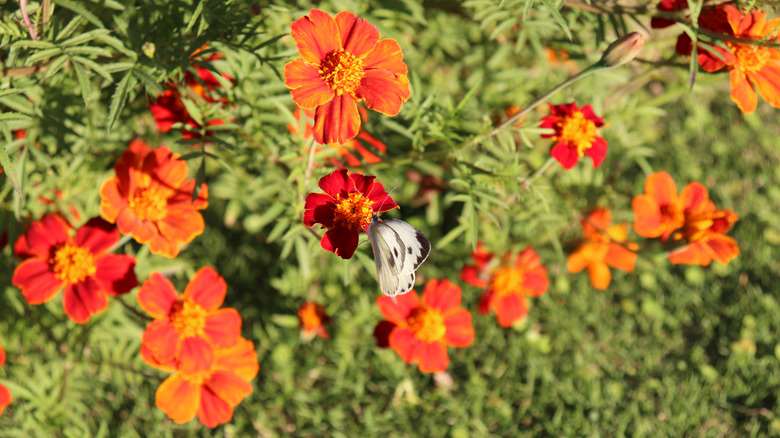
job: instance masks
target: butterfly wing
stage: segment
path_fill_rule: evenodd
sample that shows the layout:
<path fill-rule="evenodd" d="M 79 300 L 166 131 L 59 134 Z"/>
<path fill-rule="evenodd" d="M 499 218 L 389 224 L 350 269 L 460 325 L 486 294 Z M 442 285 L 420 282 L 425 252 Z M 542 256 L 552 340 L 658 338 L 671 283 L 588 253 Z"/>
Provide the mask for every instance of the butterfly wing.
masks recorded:
<path fill-rule="evenodd" d="M 381 290 L 385 295 L 392 296 L 408 293 L 414 285 L 416 269 L 426 260 L 430 252 L 430 243 L 423 233 L 411 225 L 401 220 L 389 219 L 382 221 L 373 218 L 369 230 L 369 237 L 375 257 L 376 268 Z"/>

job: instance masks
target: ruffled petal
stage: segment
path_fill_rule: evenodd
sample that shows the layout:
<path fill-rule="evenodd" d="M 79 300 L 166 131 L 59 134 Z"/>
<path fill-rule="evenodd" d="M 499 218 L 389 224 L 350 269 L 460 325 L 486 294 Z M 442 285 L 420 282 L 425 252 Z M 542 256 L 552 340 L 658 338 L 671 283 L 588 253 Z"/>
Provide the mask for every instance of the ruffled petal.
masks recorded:
<path fill-rule="evenodd" d="M 567 260 L 567 270 L 571 273 L 576 273 L 580 272 L 584 269 L 591 263 L 593 254 L 592 247 L 590 244 L 580 244 L 574 252 L 570 254 Z"/>
<path fill-rule="evenodd" d="M 704 244 L 708 247 L 712 255 L 713 259 L 724 265 L 726 265 L 734 258 L 738 256 L 740 252 L 736 241 L 732 238 L 728 236 L 716 234 L 705 240 Z"/>
<path fill-rule="evenodd" d="M 451 309 L 459 308 L 461 301 L 461 291 L 460 287 L 452 283 L 446 279 L 436 280 L 434 279 L 427 282 L 422 295 L 422 304 L 427 307 L 435 308 L 445 312 Z"/>
<path fill-rule="evenodd" d="M 395 299 L 384 295 L 377 298 L 376 302 L 378 307 L 384 318 L 395 324 L 405 324 L 407 318 L 413 309 L 420 307 L 420 301 L 416 292 L 413 290 L 406 294 L 396 296 Z"/>
<path fill-rule="evenodd" d="M 677 188 L 675 183 L 671 176 L 666 171 L 659 171 L 648 176 L 645 182 L 645 194 L 651 197 L 658 206 L 663 206 L 677 203 Z"/>
<path fill-rule="evenodd" d="M 551 156 L 559 162 L 564 169 L 568 170 L 572 168 L 576 165 L 580 158 L 576 148 L 568 146 L 568 144 L 564 142 L 559 142 L 551 149 Z"/>
<path fill-rule="evenodd" d="M 487 280 L 480 278 L 479 274 L 480 272 L 476 266 L 465 266 L 461 272 L 461 280 L 466 283 L 479 288 L 483 288 L 487 287 L 489 283 Z"/>
<path fill-rule="evenodd" d="M 523 285 L 524 291 L 527 295 L 535 297 L 542 295 L 546 292 L 549 286 L 549 280 L 547 276 L 546 268 L 540 269 L 537 268 L 527 272 L 524 274 Z"/>
<path fill-rule="evenodd" d="M 701 241 L 697 241 L 684 246 L 683 247 L 669 253 L 668 258 L 672 264 L 683 264 L 707 266 L 712 262 L 712 254 L 710 249 Z"/>
<path fill-rule="evenodd" d="M 149 249 L 152 254 L 161 255 L 170 258 L 174 258 L 180 253 L 180 248 L 176 242 L 158 233 L 152 239 L 147 242 Z"/>
<path fill-rule="evenodd" d="M 363 57 L 373 50 L 379 40 L 380 35 L 376 27 L 364 20 L 356 17 L 352 12 L 346 11 L 341 11 L 335 18 L 341 40 L 341 47 L 346 51 L 357 57 Z"/>
<path fill-rule="evenodd" d="M 752 114 L 755 110 L 757 106 L 757 96 L 752 84 L 750 82 L 745 74 L 738 69 L 733 69 L 730 73 L 730 82 L 731 90 L 730 97 L 737 105 L 742 112 L 746 114 Z"/>
<path fill-rule="evenodd" d="M 209 428 L 214 428 L 231 420 L 233 415 L 234 410 L 232 406 L 218 396 L 208 388 L 203 388 L 201 395 L 200 407 L 197 414 L 200 422 L 205 426 Z"/>
<path fill-rule="evenodd" d="M 465 309 L 457 309 L 444 316 L 443 322 L 446 327 L 446 331 L 443 340 L 449 345 L 457 347 L 466 347 L 472 344 L 474 340 L 475 334 L 473 326 L 471 313 Z"/>
<path fill-rule="evenodd" d="M 240 337 L 242 321 L 239 313 L 235 309 L 229 308 L 224 309 L 220 309 L 206 316 L 204 334 L 216 348 L 225 348 L 234 345 Z"/>
<path fill-rule="evenodd" d="M 47 214 L 39 221 L 32 222 L 29 228 L 20 239 L 26 239 L 25 252 L 24 256 L 35 256 L 48 259 L 50 255 L 51 248 L 56 246 L 62 243 L 71 241 L 67 223 L 57 215 Z M 18 257 L 23 255 L 17 251 Z"/>
<path fill-rule="evenodd" d="M 591 145 L 591 147 L 585 150 L 585 154 L 592 158 L 593 162 L 593 167 L 596 168 L 603 162 L 607 154 L 608 146 L 606 140 L 601 137 L 595 137 Z"/>
<path fill-rule="evenodd" d="M 686 185 L 680 194 L 680 199 L 684 209 L 685 215 L 687 216 L 691 214 L 700 212 L 705 206 L 709 200 L 707 190 L 704 186 L 697 182 L 691 182 Z"/>
<path fill-rule="evenodd" d="M 603 290 L 607 288 L 611 281 L 611 273 L 606 263 L 600 262 L 593 262 L 588 267 L 588 272 L 590 279 L 591 286 L 596 289 Z"/>
<path fill-rule="evenodd" d="M 201 391 L 201 386 L 189 382 L 183 379 L 180 374 L 176 373 L 168 377 L 158 388 L 156 392 L 155 402 L 156 406 L 164 412 L 175 422 L 179 424 L 183 424 L 193 419 L 196 415 L 200 407 Z"/>
<path fill-rule="evenodd" d="M 431 343 L 421 343 L 419 350 L 418 367 L 421 372 L 426 373 L 433 373 L 445 371 L 449 363 L 449 359 L 446 346 L 440 342 L 435 342 Z"/>
<path fill-rule="evenodd" d="M 51 270 L 48 262 L 36 258 L 24 260 L 15 270 L 12 280 L 13 285 L 20 288 L 24 297 L 29 304 L 41 304 L 47 302 L 59 293 L 65 285 L 65 281 L 57 278 Z"/>
<path fill-rule="evenodd" d="M 338 27 L 335 20 L 328 14 L 318 9 L 312 9 L 308 16 L 304 16 L 292 23 L 291 28 L 291 35 L 295 41 L 300 54 L 309 63 L 315 65 L 319 65 L 321 60 L 330 53 L 341 49 L 341 41 Z"/>
<path fill-rule="evenodd" d="M 499 324 L 503 327 L 509 327 L 518 321 L 524 319 L 528 312 L 528 308 L 526 300 L 524 296 L 516 294 L 508 294 L 498 299 L 494 306 Z"/>
<path fill-rule="evenodd" d="M 421 352 L 423 342 L 414 336 L 412 332 L 409 329 L 398 327 L 392 331 L 389 337 L 389 347 L 398 354 L 404 362 L 411 364 L 418 360 Z"/>
<path fill-rule="evenodd" d="M 643 194 L 635 196 L 632 202 L 632 206 L 635 216 L 633 227 L 638 235 L 648 238 L 654 238 L 660 236 L 664 231 L 661 213 L 659 206 L 651 196 Z"/>
<path fill-rule="evenodd" d="M 8 405 L 10 405 L 13 400 L 12 394 L 10 392 L 4 385 L 0 385 L 0 417 L 5 409 Z"/>
<path fill-rule="evenodd" d="M 750 80 L 754 85 L 759 95 L 774 108 L 780 108 L 780 64 L 776 61 L 771 61 L 759 71 L 751 72 L 749 76 Z"/>
<path fill-rule="evenodd" d="M 247 382 L 252 380 L 257 374 L 259 370 L 259 365 L 253 342 L 241 337 L 234 346 L 227 348 L 219 349 L 215 351 L 215 368 L 221 370 L 225 370 L 238 376 Z"/>
<path fill-rule="evenodd" d="M 350 259 L 357 247 L 359 239 L 359 231 L 352 229 L 340 227 L 336 227 L 329 230 L 324 234 L 321 243 L 322 248 L 335 254 L 345 259 Z"/>
<path fill-rule="evenodd" d="M 334 98 L 335 93 L 322 78 L 317 67 L 306 63 L 303 58 L 299 57 L 286 64 L 284 73 L 285 85 L 289 88 L 294 101 L 300 108 L 309 109 L 313 109 L 330 101 Z"/>
<path fill-rule="evenodd" d="M 178 352 L 179 341 L 179 337 L 174 328 L 170 323 L 168 319 L 158 319 L 148 324 L 142 335 L 142 344 L 149 349 L 157 362 L 169 362 L 175 360 Z"/>
<path fill-rule="evenodd" d="M 365 70 L 383 70 L 388 71 L 396 75 L 405 75 L 409 72 L 406 65 L 403 61 L 403 54 L 400 46 L 395 39 L 384 39 L 377 42 L 373 50 L 363 59 L 363 66 Z"/>
<path fill-rule="evenodd" d="M 164 362 L 158 359 L 149 348 L 142 344 L 140 348 L 140 354 L 143 361 L 148 365 L 154 368 L 164 371 L 169 372 L 173 372 L 177 370 L 177 364 L 176 360 L 171 360 Z"/>
<path fill-rule="evenodd" d="M 108 305 L 108 295 L 97 280 L 93 277 L 88 277 L 83 280 L 75 284 L 66 286 L 63 299 L 63 306 L 66 314 L 75 322 L 79 324 L 83 324 L 87 322 L 91 316 L 107 309 Z"/>
<path fill-rule="evenodd" d="M 356 136 L 360 128 L 361 123 L 357 106 L 353 98 L 348 94 L 344 94 L 340 96 L 335 96 L 332 100 L 317 107 L 315 114 L 315 123 L 313 132 L 315 141 L 321 144 L 337 143 L 341 144 L 345 143 L 350 139 Z"/>
<path fill-rule="evenodd" d="M 172 283 L 168 279 L 158 272 L 153 272 L 142 285 L 138 293 L 138 302 L 143 310 L 156 319 L 161 318 L 167 318 L 173 306 L 178 300 L 178 295 Z"/>
<path fill-rule="evenodd" d="M 120 234 L 114 225 L 99 217 L 96 217 L 89 220 L 87 223 L 77 230 L 74 242 L 77 246 L 89 248 L 94 255 L 100 255 L 104 253 L 114 245 L 119 240 Z"/>
<path fill-rule="evenodd" d="M 118 254 L 106 254 L 95 261 L 96 271 L 95 276 L 102 286 L 110 295 L 115 296 L 127 293 L 138 285 L 138 281 L 134 269 L 136 264 L 136 260 L 132 255 Z"/>
<path fill-rule="evenodd" d="M 604 260 L 606 264 L 614 268 L 622 270 L 629 273 L 633 271 L 637 255 L 637 254 L 616 243 L 610 243 Z"/>
<path fill-rule="evenodd" d="M 249 382 L 234 374 L 227 371 L 217 371 L 205 382 L 205 386 L 210 389 L 223 400 L 234 406 L 240 403 L 242 400 L 253 392 L 252 386 Z"/>
<path fill-rule="evenodd" d="M 197 236 L 203 233 L 205 227 L 205 223 L 201 214 L 197 211 L 189 208 L 180 207 L 170 208 L 169 206 L 168 213 L 165 218 L 157 223 L 158 228 L 161 234 L 169 240 L 181 243 L 187 243 L 193 240 Z"/>
<path fill-rule="evenodd" d="M 207 371 L 211 369 L 214 359 L 214 354 L 213 347 L 202 337 L 198 336 L 182 338 L 179 348 L 178 363 L 178 370 L 185 375 L 191 375 Z"/>
<path fill-rule="evenodd" d="M 107 180 L 101 185 L 100 192 L 101 203 L 100 204 L 100 213 L 103 218 L 111 223 L 115 223 L 120 211 L 128 206 L 127 199 L 119 191 L 118 183 L 119 179 L 115 177 Z"/>
<path fill-rule="evenodd" d="M 323 177 L 319 181 L 318 186 L 328 195 L 334 199 L 337 195 L 345 196 L 349 193 L 355 191 L 356 182 L 355 182 L 347 169 L 338 169 Z"/>
<path fill-rule="evenodd" d="M 303 222 L 307 226 L 311 227 L 318 223 L 326 228 L 330 228 L 334 225 L 333 220 L 335 212 L 335 204 L 333 199 L 330 195 L 317 193 L 312 193 L 306 196 L 305 205 L 305 210 Z M 329 175 L 323 178 L 331 176 Z"/>
<path fill-rule="evenodd" d="M 187 299 L 191 299 L 205 309 L 212 310 L 219 308 L 222 304 L 226 295 L 227 287 L 225 280 L 211 266 L 205 266 L 198 270 L 189 282 L 182 296 L 182 300 Z"/>
<path fill-rule="evenodd" d="M 392 332 L 397 326 L 393 323 L 389 321 L 383 320 L 378 323 L 375 328 L 373 332 L 373 336 L 375 337 L 377 344 L 378 348 L 385 348 L 389 347 L 389 337 Z"/>
<path fill-rule="evenodd" d="M 411 96 L 411 92 L 409 88 L 409 79 L 404 75 L 397 75 L 385 70 L 368 70 L 365 73 L 355 94 L 359 100 L 365 99 L 365 103 L 368 108 L 389 116 L 395 116 L 399 113 L 403 103 L 407 101 Z"/>

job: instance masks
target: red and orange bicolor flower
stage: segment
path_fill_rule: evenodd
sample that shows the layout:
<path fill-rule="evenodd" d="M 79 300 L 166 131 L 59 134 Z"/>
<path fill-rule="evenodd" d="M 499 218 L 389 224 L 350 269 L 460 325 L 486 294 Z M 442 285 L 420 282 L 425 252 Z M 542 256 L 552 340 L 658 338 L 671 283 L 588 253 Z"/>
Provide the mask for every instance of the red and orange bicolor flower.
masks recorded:
<path fill-rule="evenodd" d="M 629 223 L 611 225 L 611 213 L 609 209 L 597 208 L 587 218 L 582 221 L 584 240 L 567 259 L 567 268 L 570 273 L 577 273 L 587 268 L 592 288 L 603 290 L 611 283 L 611 276 L 610 267 L 632 273 L 637 256 L 635 252 L 636 245 L 628 242 L 628 233 Z"/>
<path fill-rule="evenodd" d="M 420 371 L 426 373 L 444 372 L 449 364 L 447 346 L 466 347 L 472 344 L 474 339 L 474 332 L 469 311 L 460 307 L 461 303 L 461 288 L 445 279 L 439 280 L 434 279 L 427 282 L 420 300 L 415 290 L 395 297 L 382 296 L 377 299 L 377 305 L 386 320 L 379 323 L 374 332 L 380 346 L 389 346 L 407 363 L 411 364 L 417 362 Z"/>
<path fill-rule="evenodd" d="M 258 373 L 259 365 L 253 343 L 241 337 L 232 347 L 214 350 L 214 359 L 209 368 L 195 373 L 187 373 L 180 369 L 163 381 L 156 392 L 156 406 L 175 422 L 181 424 L 188 422 L 197 416 L 202 424 L 211 429 L 232 419 L 234 407 L 254 391 L 251 382 Z M 142 349 L 142 358 L 151 366 L 167 371 L 176 371 L 175 365 L 157 363 L 153 357 L 144 354 Z"/>
<path fill-rule="evenodd" d="M 547 270 L 540 262 L 539 257 L 532 248 L 528 247 L 518 254 L 512 263 L 512 253 L 508 252 L 499 262 L 493 254 L 485 251 L 483 245 L 478 245 L 477 250 L 472 255 L 475 262 L 475 266 L 465 266 L 461 273 L 461 277 L 463 281 L 474 286 L 486 289 L 479 302 L 478 311 L 483 314 L 488 314 L 491 310 L 495 310 L 499 324 L 503 327 L 509 327 L 515 323 L 524 319 L 528 312 L 528 306 L 527 297 L 535 297 L 545 294 L 549 286 Z"/>
<path fill-rule="evenodd" d="M 713 259 L 725 265 L 740 253 L 735 239 L 725 235 L 739 218 L 732 210 L 718 210 L 708 196 L 707 189 L 697 182 L 688 183 L 679 195 L 674 181 L 667 172 L 661 171 L 648 176 L 645 183 L 645 193 L 635 197 L 632 204 L 635 215 L 634 230 L 643 237 L 654 238 L 659 236 L 664 243 L 671 237 L 676 242 L 684 243 L 684 246 L 674 250 L 668 255 L 671 263 L 709 265 Z"/>
<path fill-rule="evenodd" d="M 345 144 L 332 143 L 327 146 L 338 151 L 339 158 L 331 157 L 329 161 L 332 166 L 339 168 L 347 166 L 360 166 L 364 164 L 373 164 L 381 162 L 382 158 L 363 145 L 363 143 L 373 148 L 380 155 L 386 154 L 386 145 L 361 128 L 356 138 L 349 139 Z M 314 120 L 315 112 L 312 110 L 296 108 L 293 115 L 298 124 L 288 124 L 287 128 L 293 135 L 298 136 L 303 140 L 307 140 L 313 137 L 312 131 L 314 124 Z M 361 105 L 358 109 L 362 120 L 364 123 L 368 121 L 368 111 Z M 299 133 L 299 129 L 302 124 L 303 134 Z M 314 152 L 318 152 L 322 149 L 318 148 Z M 358 157 L 352 152 L 357 152 Z"/>
<path fill-rule="evenodd" d="M 337 14 L 335 18 L 320 10 L 312 9 L 309 14 L 291 24 L 291 33 L 301 55 L 285 66 L 285 85 L 290 88 L 293 99 L 298 106 L 304 109 L 315 109 L 314 139 L 320 144 L 345 143 L 357 134 L 361 123 L 356 103 L 363 100 L 368 108 L 390 116 L 397 116 L 403 103 L 409 99 L 411 94 L 402 52 L 398 43 L 392 39 L 381 39 L 378 30 L 372 25 L 347 10 Z"/>
<path fill-rule="evenodd" d="M 211 267 L 203 267 L 194 276 L 188 284 L 183 294 L 179 297 L 172 283 L 158 272 L 154 272 L 142 285 L 138 294 L 139 305 L 156 320 L 148 324 L 142 336 L 142 343 L 148 352 L 158 363 L 176 363 L 178 370 L 188 374 L 196 373 L 211 369 L 216 349 L 232 347 L 239 340 L 242 320 L 237 311 L 231 308 L 219 308 L 223 303 L 227 289 L 224 279 Z"/>
<path fill-rule="evenodd" d="M 4 410 L 13 400 L 12 394 L 10 392 L 4 385 L 0 384 L 0 415 L 1 417 Z M 0 366 L 4 366 L 6 359 L 6 355 L 4 349 L 0 345 Z"/>
<path fill-rule="evenodd" d="M 91 316 L 106 309 L 109 295 L 116 296 L 127 293 L 138 284 L 134 270 L 136 259 L 129 255 L 108 254 L 108 250 L 119 240 L 119 233 L 114 226 L 100 218 L 94 218 L 78 229 L 73 237 L 66 222 L 57 215 L 46 215 L 42 220 L 33 222 L 30 227 L 16 242 L 14 248 L 17 256 L 24 260 L 14 271 L 12 283 L 21 289 L 26 301 L 31 304 L 41 304 L 50 300 L 64 289 L 63 307 L 69 318 L 80 324 L 86 323 Z"/>
<path fill-rule="evenodd" d="M 540 127 L 552 129 L 556 132 L 549 134 L 543 134 L 541 138 L 552 138 L 556 143 L 551 151 L 551 155 L 567 170 L 573 168 L 583 155 L 588 155 L 593 161 L 594 168 L 598 167 L 606 157 L 608 146 L 606 140 L 598 135 L 598 128 L 604 126 L 603 119 L 595 115 L 590 104 L 580 108 L 573 102 L 569 104 L 555 105 L 549 104 L 551 115 L 542 117 Z"/>
<path fill-rule="evenodd" d="M 179 254 L 179 243 L 188 243 L 203 232 L 205 224 L 199 211 L 208 207 L 208 187 L 203 183 L 196 199 L 192 199 L 195 183 L 195 179 L 187 179 L 188 165 L 164 146 L 152 150 L 146 143 L 140 140 L 133 140 L 114 167 L 116 176 L 105 181 L 101 188 L 101 216 L 112 223 L 116 223 L 121 233 L 130 235 L 141 244 L 149 244 L 150 252 L 172 258 Z"/>
<path fill-rule="evenodd" d="M 319 186 L 326 194 L 312 193 L 306 197 L 305 210 L 303 221 L 306 226 L 312 226 L 318 223 L 328 229 L 321 241 L 321 247 L 346 259 L 351 258 L 357 246 L 360 231 L 365 231 L 373 215 L 398 207 L 380 182 L 375 182 L 375 176 L 365 176 L 358 174 L 352 174 L 346 169 L 339 169 L 320 179 Z"/>
<path fill-rule="evenodd" d="M 298 309 L 297 314 L 301 331 L 304 338 L 309 340 L 315 336 L 319 336 L 324 339 L 329 339 L 329 334 L 325 328 L 325 324 L 330 323 L 330 318 L 326 313 L 325 307 L 314 302 L 306 301 Z"/>

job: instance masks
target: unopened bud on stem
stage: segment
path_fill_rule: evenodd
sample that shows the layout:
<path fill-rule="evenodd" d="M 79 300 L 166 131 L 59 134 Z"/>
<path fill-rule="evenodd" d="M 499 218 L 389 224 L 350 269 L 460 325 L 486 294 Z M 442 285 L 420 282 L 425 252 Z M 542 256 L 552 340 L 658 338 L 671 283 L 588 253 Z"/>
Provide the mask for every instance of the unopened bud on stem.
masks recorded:
<path fill-rule="evenodd" d="M 615 41 L 606 49 L 599 63 L 605 67 L 613 67 L 621 65 L 633 60 L 643 47 L 645 39 L 639 32 L 631 32 Z"/>

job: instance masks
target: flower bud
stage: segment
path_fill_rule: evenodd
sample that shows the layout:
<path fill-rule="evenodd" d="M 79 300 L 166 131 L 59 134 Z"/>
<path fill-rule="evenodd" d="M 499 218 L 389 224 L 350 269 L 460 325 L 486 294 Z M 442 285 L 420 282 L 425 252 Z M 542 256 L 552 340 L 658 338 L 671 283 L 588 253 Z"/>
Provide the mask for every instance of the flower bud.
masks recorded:
<path fill-rule="evenodd" d="M 600 64 L 606 67 L 613 67 L 621 65 L 633 60 L 643 47 L 645 39 L 639 32 L 631 32 L 610 44 L 602 56 Z"/>

